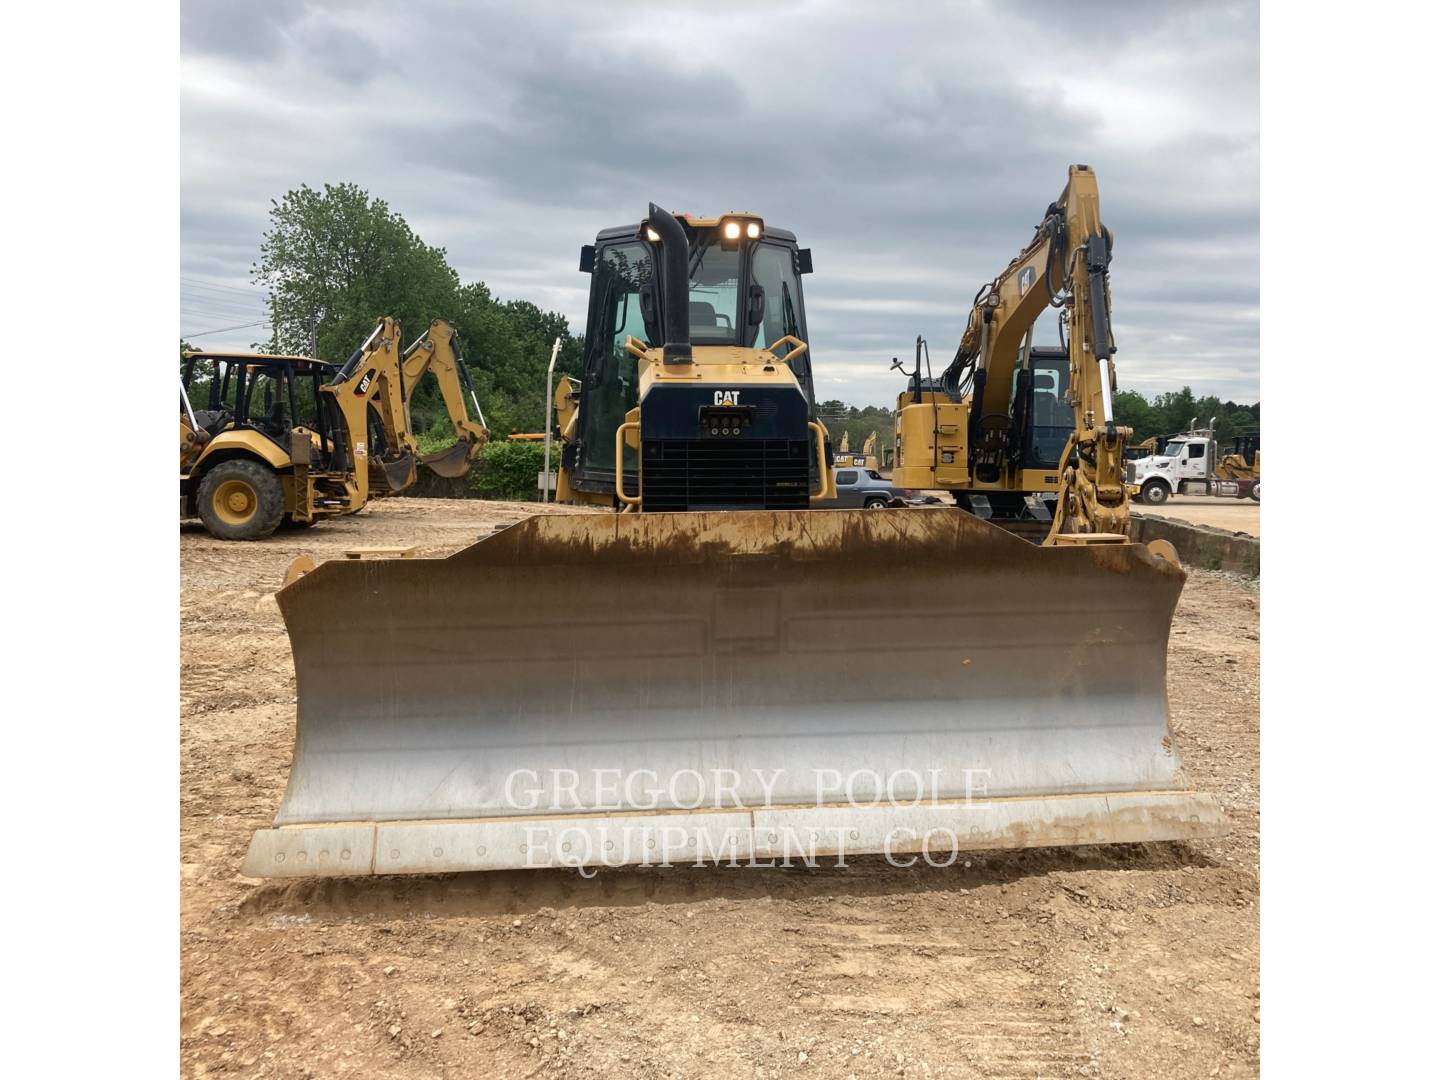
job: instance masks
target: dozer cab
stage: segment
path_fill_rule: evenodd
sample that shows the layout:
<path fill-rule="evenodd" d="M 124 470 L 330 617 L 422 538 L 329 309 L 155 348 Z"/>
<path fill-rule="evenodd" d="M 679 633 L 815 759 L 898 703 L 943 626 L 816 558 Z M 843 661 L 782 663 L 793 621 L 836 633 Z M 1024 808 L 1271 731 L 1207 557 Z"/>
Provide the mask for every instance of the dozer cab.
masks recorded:
<path fill-rule="evenodd" d="M 632 511 L 765 510 L 801 509 L 835 496 L 827 432 L 817 417 L 800 275 L 811 269 L 810 251 L 798 247 L 794 234 L 750 214 L 732 213 L 719 218 L 673 215 L 653 205 L 645 222 L 603 231 L 581 251 L 581 270 L 592 277 L 580 392 L 563 394 L 557 406 L 562 450 L 556 498 Z"/>
<path fill-rule="evenodd" d="M 273 826 L 255 832 L 242 872 L 256 876 L 350 875 L 667 863 L 748 863 L 873 853 L 951 862 L 960 849 L 1157 841 L 1218 835 L 1225 823 L 1214 798 L 1191 789 L 1168 726 L 1164 667 L 1169 626 L 1184 578 L 1171 549 L 1129 543 L 1121 462 L 1128 435 L 1109 411 L 1108 258 L 1082 256 L 1103 230 L 1092 202 L 1060 232 L 1054 289 L 1073 298 L 1077 328 L 1068 358 L 1070 426 L 1058 459 L 1055 522 L 1038 545 L 960 508 L 825 510 L 834 487 L 827 433 L 815 417 L 801 277 L 810 260 L 789 235 L 752 216 L 676 217 L 654 206 L 640 224 L 603 233 L 581 263 L 592 278 L 584 373 L 556 399 L 560 497 L 612 512 L 530 517 L 444 559 L 326 562 L 277 594 L 295 653 L 298 697 L 295 751 L 289 782 Z"/>
<path fill-rule="evenodd" d="M 415 483 L 417 461 L 443 476 L 462 476 L 488 436 L 453 327 L 439 319 L 407 349 L 400 349 L 400 324 L 383 317 L 364 344 L 341 366 L 306 357 L 238 352 L 186 351 L 181 359 L 180 517 L 198 516 L 214 537 L 230 540 L 259 540 L 282 526 L 300 527 L 361 509 L 372 495 L 395 494 Z M 434 374 L 456 435 L 456 442 L 444 451 L 420 456 L 411 428 L 410 395 L 425 375 Z M 478 419 L 469 416 L 466 393 Z"/>

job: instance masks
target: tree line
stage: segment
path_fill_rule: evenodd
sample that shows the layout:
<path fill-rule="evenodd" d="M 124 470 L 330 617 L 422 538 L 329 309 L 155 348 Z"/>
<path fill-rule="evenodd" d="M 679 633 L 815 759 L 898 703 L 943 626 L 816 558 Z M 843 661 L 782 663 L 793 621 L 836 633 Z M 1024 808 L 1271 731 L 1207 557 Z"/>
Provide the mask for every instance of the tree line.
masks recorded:
<path fill-rule="evenodd" d="M 397 318 L 408 341 L 420 336 L 436 317 L 455 325 L 487 423 L 495 434 L 543 430 L 544 374 L 554 339 L 562 340 L 556 375 L 580 371 L 582 340 L 572 335 L 565 316 L 522 299 L 500 300 L 483 281 L 464 283 L 448 262 L 445 249 L 424 243 L 400 214 L 353 183 L 315 188 L 303 186 L 274 201 L 251 278 L 266 290 L 273 332 L 267 348 L 341 363 L 361 344 L 382 314 Z M 416 432 L 444 425 L 444 409 L 432 380 L 424 382 L 411 401 Z"/>
<path fill-rule="evenodd" d="M 368 335 L 381 314 L 398 318 L 408 340 L 420 336 L 433 319 L 443 318 L 455 325 L 487 422 L 498 438 L 513 431 L 541 431 L 544 426 L 544 375 L 554 338 L 562 339 L 556 377 L 581 373 L 583 341 L 572 333 L 565 316 L 523 299 L 500 300 L 483 281 L 464 283 L 448 262 L 445 248 L 426 244 L 387 203 L 353 184 L 340 183 L 317 190 L 304 185 L 273 201 L 251 278 L 266 291 L 272 329 L 270 341 L 256 344 L 270 351 L 307 355 L 342 363 Z M 1189 386 L 1148 399 L 1131 389 L 1115 396 L 1116 420 L 1135 429 L 1135 441 L 1187 430 L 1193 417 L 1204 425 L 1214 415 L 1221 440 L 1259 431 L 1259 404 L 1242 404 L 1194 394 Z M 888 406 L 855 405 L 834 399 L 816 405 L 837 447 L 848 432 L 850 449 L 858 452 L 871 431 L 878 432 L 880 448 L 893 446 L 894 414 Z M 450 434 L 438 392 L 428 379 L 411 398 L 415 431 L 443 440 Z"/>

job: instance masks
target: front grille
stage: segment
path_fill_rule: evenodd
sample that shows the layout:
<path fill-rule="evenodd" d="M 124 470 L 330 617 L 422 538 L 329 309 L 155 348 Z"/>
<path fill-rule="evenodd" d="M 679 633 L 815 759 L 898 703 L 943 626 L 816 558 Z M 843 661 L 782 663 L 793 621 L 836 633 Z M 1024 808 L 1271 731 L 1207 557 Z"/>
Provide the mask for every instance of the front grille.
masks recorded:
<path fill-rule="evenodd" d="M 718 509 L 805 509 L 809 501 L 809 443 L 804 440 L 779 440 L 710 438 L 694 440 L 645 440 L 641 475 L 643 506 L 645 511 L 677 511 Z"/>
<path fill-rule="evenodd" d="M 1130 484 L 1134 484 L 1136 480 L 1136 474 L 1137 472 L 1135 464 L 1133 463 L 1127 463 L 1125 467 L 1126 471 L 1126 482 Z"/>

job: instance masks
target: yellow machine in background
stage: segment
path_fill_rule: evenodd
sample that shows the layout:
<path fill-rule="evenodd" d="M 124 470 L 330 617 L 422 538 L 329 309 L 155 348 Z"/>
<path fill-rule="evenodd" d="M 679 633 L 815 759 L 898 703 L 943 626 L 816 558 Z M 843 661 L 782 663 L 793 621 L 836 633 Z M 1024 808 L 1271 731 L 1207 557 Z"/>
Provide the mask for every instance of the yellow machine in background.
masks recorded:
<path fill-rule="evenodd" d="M 307 357 L 236 352 L 193 351 L 182 354 L 180 516 L 199 516 L 209 532 L 220 539 L 247 540 L 265 537 L 282 525 L 298 527 L 361 509 L 372 495 L 396 493 L 415 483 L 417 460 L 442 476 L 462 476 L 485 442 L 486 430 L 453 327 L 439 319 L 402 353 L 399 323 L 383 317 L 364 344 L 340 367 Z M 411 425 L 409 395 L 426 373 L 434 373 L 457 437 L 455 445 L 435 455 L 419 455 Z M 192 396 L 204 392 L 206 407 L 195 409 Z M 471 420 L 466 409 L 466 391 L 479 419 Z"/>
<path fill-rule="evenodd" d="M 1258 434 L 1235 435 L 1231 445 L 1220 458 L 1215 469 L 1216 476 L 1223 479 L 1234 480 L 1248 480 L 1253 482 L 1254 499 L 1259 500 L 1260 462 L 1260 438 Z"/>
<path fill-rule="evenodd" d="M 1101 222 L 1097 181 L 1091 168 L 1076 164 L 1060 197 L 1049 207 L 1030 244 L 977 295 L 956 356 L 938 379 L 921 377 L 922 341 L 918 342 L 909 388 L 898 399 L 893 485 L 910 490 L 950 490 L 961 507 L 1001 525 L 1053 519 L 1049 542 L 1080 535 L 1126 537 L 1128 514 L 1123 463 L 1130 430 L 1115 423 L 1113 404 L 1115 386 L 1108 277 L 1113 238 Z M 1035 320 L 1050 307 L 1059 309 L 1064 346 L 1058 350 L 1032 346 Z"/>
<path fill-rule="evenodd" d="M 1219 835 L 1226 825 L 1216 800 L 1190 786 L 1167 723 L 1166 640 L 1184 577 L 1171 549 L 1128 542 L 1126 493 L 1118 475 L 1128 432 L 1113 422 L 1106 285 L 1110 237 L 1100 224 L 1092 174 L 1078 166 L 1036 243 L 979 305 L 953 374 L 902 403 L 907 486 L 1007 494 L 1028 491 L 1024 418 L 1004 411 L 1029 357 L 1026 327 L 1051 298 L 1068 306 L 1071 337 L 1067 374 L 1073 421 L 1055 456 L 1056 513 L 1045 545 L 1031 544 L 961 508 L 824 509 L 834 489 L 824 426 L 817 422 L 800 276 L 811 262 L 789 234 L 742 213 L 709 220 L 651 208 L 645 221 L 601 233 L 580 259 L 591 280 L 583 371 L 556 398 L 560 497 L 620 511 L 533 516 L 442 559 L 325 562 L 277 594 L 293 648 L 299 697 L 293 769 L 273 826 L 255 832 L 242 872 L 254 876 L 362 875 L 922 853 L 944 860 L 955 850 L 1156 841 Z"/>
<path fill-rule="evenodd" d="M 833 464 L 836 468 L 851 467 L 879 470 L 880 464 L 876 451 L 878 440 L 878 432 L 872 431 L 865 441 L 860 452 L 850 452 L 848 446 L 848 430 L 844 435 L 840 449 L 835 451 Z"/>

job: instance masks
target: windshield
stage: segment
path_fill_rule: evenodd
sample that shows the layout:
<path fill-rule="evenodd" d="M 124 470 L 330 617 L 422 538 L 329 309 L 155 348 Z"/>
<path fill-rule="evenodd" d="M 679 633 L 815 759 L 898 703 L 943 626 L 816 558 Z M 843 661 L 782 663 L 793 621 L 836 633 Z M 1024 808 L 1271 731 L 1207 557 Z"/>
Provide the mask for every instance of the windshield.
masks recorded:
<path fill-rule="evenodd" d="M 1166 445 L 1163 456 L 1172 457 L 1180 456 L 1186 444 L 1179 442 L 1172 442 Z"/>
<path fill-rule="evenodd" d="M 724 251 L 717 239 L 709 238 L 697 241 L 691 250 L 690 261 L 689 307 L 691 339 L 693 343 L 718 342 L 734 343 L 739 304 L 740 250 Z"/>

